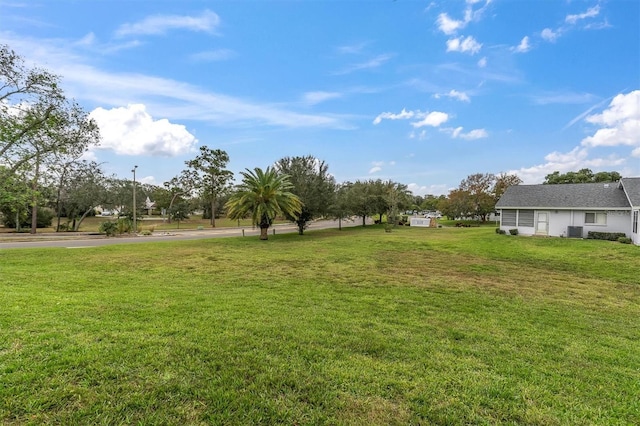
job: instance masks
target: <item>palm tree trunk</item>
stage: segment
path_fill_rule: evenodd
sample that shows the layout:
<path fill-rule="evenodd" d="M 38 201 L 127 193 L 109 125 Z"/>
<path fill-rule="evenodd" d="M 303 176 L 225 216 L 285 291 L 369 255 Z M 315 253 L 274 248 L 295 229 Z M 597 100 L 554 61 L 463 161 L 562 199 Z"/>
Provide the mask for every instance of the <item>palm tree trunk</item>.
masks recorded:
<path fill-rule="evenodd" d="M 268 228 L 266 227 L 261 227 L 260 230 L 261 228 L 260 236 L 260 240 L 268 240 Z"/>

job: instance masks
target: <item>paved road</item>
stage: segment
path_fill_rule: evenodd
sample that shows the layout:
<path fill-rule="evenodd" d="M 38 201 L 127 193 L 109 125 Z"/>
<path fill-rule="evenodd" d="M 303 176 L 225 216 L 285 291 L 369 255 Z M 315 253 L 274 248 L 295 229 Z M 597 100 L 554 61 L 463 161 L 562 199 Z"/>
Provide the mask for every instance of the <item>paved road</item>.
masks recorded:
<path fill-rule="evenodd" d="M 230 237 L 255 236 L 259 235 L 260 230 L 251 228 L 214 228 L 216 229 L 190 230 L 173 230 L 169 232 L 156 232 L 150 236 L 138 236 L 109 238 L 99 235 L 86 235 L 80 236 L 68 233 L 37 235 L 33 236 L 28 234 L 18 237 L 14 233 L 9 236 L 0 236 L 0 249 L 59 247 L 74 248 L 86 248 L 118 244 L 146 243 L 160 241 L 172 241 Z M 297 227 L 290 224 L 276 225 L 269 229 L 269 234 L 290 233 L 297 232 Z M 338 221 L 314 221 L 307 230 L 338 228 Z M 361 225 L 361 220 L 347 221 L 342 220 L 342 227 L 348 227 Z M 372 223 L 367 219 L 368 224 Z"/>

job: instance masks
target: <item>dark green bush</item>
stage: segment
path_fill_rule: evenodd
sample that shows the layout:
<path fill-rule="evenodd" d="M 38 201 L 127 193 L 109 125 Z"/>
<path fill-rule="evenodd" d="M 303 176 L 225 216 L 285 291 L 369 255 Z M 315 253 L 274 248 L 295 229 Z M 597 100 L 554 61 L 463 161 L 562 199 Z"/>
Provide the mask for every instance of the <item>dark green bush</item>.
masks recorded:
<path fill-rule="evenodd" d="M 37 228 L 43 228 L 50 227 L 55 214 L 51 208 L 39 207 L 37 211 Z M 16 214 L 14 210 L 7 209 L 6 211 L 3 211 L 3 223 L 6 228 L 16 228 Z M 20 214 L 20 228 L 31 228 L 31 210 L 30 208 Z"/>
<path fill-rule="evenodd" d="M 628 237 L 624 236 L 626 237 L 620 237 L 616 240 L 619 242 L 625 244 L 630 244 L 632 243 L 632 239 Z"/>
<path fill-rule="evenodd" d="M 98 229 L 100 233 L 104 233 L 108 236 L 115 236 L 118 228 L 117 224 L 114 222 L 109 221 L 105 221 L 100 224 L 99 229 Z"/>
<path fill-rule="evenodd" d="M 594 239 L 612 241 L 618 241 L 618 239 L 622 237 L 626 239 L 626 234 L 624 233 L 601 232 L 594 231 L 589 231 L 587 237 L 589 239 Z"/>
<path fill-rule="evenodd" d="M 511 235 L 518 235 L 518 229 L 513 228 L 515 229 L 510 229 L 509 232 Z"/>

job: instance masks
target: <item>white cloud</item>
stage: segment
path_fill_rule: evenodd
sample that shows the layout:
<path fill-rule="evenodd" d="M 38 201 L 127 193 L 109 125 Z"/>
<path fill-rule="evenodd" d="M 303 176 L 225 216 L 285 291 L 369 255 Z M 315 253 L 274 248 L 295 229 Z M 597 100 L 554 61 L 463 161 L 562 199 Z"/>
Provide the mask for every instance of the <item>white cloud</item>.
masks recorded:
<path fill-rule="evenodd" d="M 463 127 L 458 127 L 452 130 L 452 138 L 459 138 L 467 140 L 474 140 L 488 137 L 488 132 L 484 129 L 475 129 L 466 133 L 462 133 Z"/>
<path fill-rule="evenodd" d="M 468 95 L 464 92 L 460 92 L 454 89 L 453 88 L 450 92 L 442 94 L 438 94 L 434 95 L 434 97 L 439 98 L 443 96 L 444 96 L 464 102 L 470 102 L 470 99 Z"/>
<path fill-rule="evenodd" d="M 139 180 L 140 183 L 144 184 L 157 185 L 157 184 L 156 180 L 154 176 L 144 176 L 146 177 L 141 177 Z"/>
<path fill-rule="evenodd" d="M 530 37 L 527 36 L 523 37 L 519 45 L 517 46 L 512 48 L 512 50 L 519 53 L 523 53 L 528 52 L 531 48 L 531 47 L 529 43 L 529 38 Z"/>
<path fill-rule="evenodd" d="M 373 167 L 369 170 L 369 174 L 373 174 L 382 171 L 383 167 L 385 164 L 385 162 L 383 161 L 373 161 L 372 164 Z M 395 163 L 396 162 L 391 162 L 390 165 L 394 165 Z"/>
<path fill-rule="evenodd" d="M 224 61 L 233 58 L 236 54 L 233 50 L 227 49 L 217 49 L 215 50 L 203 51 L 190 55 L 190 60 L 198 62 L 211 62 Z"/>
<path fill-rule="evenodd" d="M 355 44 L 339 46 L 336 49 L 339 53 L 344 54 L 357 54 L 361 53 L 364 48 L 370 43 L 367 42 L 363 42 Z"/>
<path fill-rule="evenodd" d="M 337 92 L 314 91 L 312 92 L 308 92 L 304 93 L 303 98 L 303 102 L 309 105 L 315 105 L 319 103 L 324 102 L 328 100 L 335 99 L 342 97 L 342 94 Z"/>
<path fill-rule="evenodd" d="M 475 54 L 479 52 L 482 46 L 482 44 L 478 42 L 471 36 L 465 37 L 467 38 L 461 37 L 450 39 L 446 41 L 447 47 L 447 52 L 451 51 L 464 52 L 470 52 L 471 54 Z"/>
<path fill-rule="evenodd" d="M 449 119 L 449 115 L 445 113 L 437 111 L 429 112 L 421 121 L 410 123 L 414 128 L 418 128 L 426 126 L 437 127 L 444 123 Z"/>
<path fill-rule="evenodd" d="M 485 68 L 487 64 L 487 59 L 486 57 L 482 57 L 477 63 L 478 67 L 481 68 Z"/>
<path fill-rule="evenodd" d="M 608 21 L 607 19 L 602 20 L 604 21 L 590 23 L 584 26 L 585 31 L 586 30 L 598 30 L 602 29 L 611 28 L 612 26 Z"/>
<path fill-rule="evenodd" d="M 594 17 L 598 15 L 600 11 L 600 9 L 599 4 L 595 6 L 587 9 L 587 11 L 581 14 L 567 15 L 565 19 L 565 22 L 572 24 L 574 24 L 578 21 L 583 19 L 590 18 Z"/>
<path fill-rule="evenodd" d="M 90 46 L 94 44 L 96 40 L 96 35 L 92 32 L 91 32 L 87 34 L 82 38 L 76 42 L 77 45 L 84 46 Z"/>
<path fill-rule="evenodd" d="M 220 18 L 216 13 L 206 10 L 201 15 L 197 16 L 175 15 L 160 15 L 150 16 L 136 23 L 126 23 L 116 30 L 116 35 L 120 37 L 130 35 L 159 35 L 164 34 L 170 30 L 181 29 L 199 32 L 213 33 L 220 23 Z"/>
<path fill-rule="evenodd" d="M 401 112 L 397 114 L 389 112 L 384 112 L 380 114 L 373 120 L 373 124 L 376 125 L 381 123 L 383 119 L 395 120 L 408 119 L 413 118 L 417 114 L 413 111 L 408 111 L 403 108 Z"/>
<path fill-rule="evenodd" d="M 449 190 L 447 185 L 420 185 L 416 183 L 411 183 L 407 185 L 408 190 L 410 191 L 415 195 L 425 196 L 426 195 L 433 195 L 438 196 L 447 194 Z"/>
<path fill-rule="evenodd" d="M 606 158 L 599 158 L 589 159 L 587 148 L 576 147 L 568 153 L 563 153 L 555 151 L 549 154 L 544 157 L 545 163 L 533 166 L 508 171 L 509 174 L 516 174 L 523 179 L 523 183 L 528 184 L 535 184 L 543 182 L 545 176 L 556 171 L 563 173 L 579 170 L 583 168 L 591 168 L 592 170 L 603 169 L 614 167 L 618 167 L 624 164 L 625 160 L 613 155 Z"/>
<path fill-rule="evenodd" d="M 36 64 L 47 64 L 47 69 L 55 74 L 64 76 L 65 90 L 70 97 L 107 107 L 141 103 L 145 104 L 149 112 L 155 116 L 169 117 L 173 120 L 189 120 L 204 121 L 213 125 L 227 127 L 252 125 L 253 126 L 282 126 L 291 128 L 310 127 L 326 127 L 342 129 L 350 129 L 354 128 L 346 121 L 351 117 L 342 117 L 338 115 L 304 114 L 279 106 L 272 100 L 264 102 L 232 96 L 206 90 L 201 87 L 177 80 L 136 73 L 113 72 L 100 69 L 88 64 L 96 55 L 84 56 L 84 51 L 80 52 L 74 49 L 74 43 L 70 42 L 66 44 L 60 40 L 31 39 L 27 37 L 18 37 L 6 32 L 0 32 L 0 42 L 9 45 L 17 51 L 31 52 L 29 59 Z"/>
<path fill-rule="evenodd" d="M 614 97 L 608 107 L 600 114 L 591 115 L 586 117 L 586 122 L 602 126 L 594 134 L 583 139 L 581 143 L 584 146 L 627 146 L 640 147 L 640 90 L 635 90 L 626 94 L 620 94 Z"/>
<path fill-rule="evenodd" d="M 472 21 L 479 21 L 490 3 L 491 3 L 491 0 L 486 0 L 484 5 L 477 10 L 473 10 L 473 5 L 480 2 L 482 0 L 467 0 L 467 6 L 464 11 L 464 16 L 462 20 L 457 20 L 452 18 L 446 13 L 440 13 L 436 21 L 439 30 L 447 35 L 454 35 L 458 30 L 463 29 Z"/>
<path fill-rule="evenodd" d="M 595 99 L 594 95 L 587 93 L 559 92 L 556 93 L 550 92 L 531 96 L 533 103 L 537 105 L 558 104 L 581 104 L 591 102 Z"/>
<path fill-rule="evenodd" d="M 341 75 L 348 74 L 352 72 L 361 70 L 377 68 L 381 66 L 391 59 L 394 56 L 390 54 L 382 54 L 365 62 L 351 65 L 341 71 L 334 74 Z"/>
<path fill-rule="evenodd" d="M 98 149 L 112 149 L 116 154 L 162 156 L 171 157 L 189 152 L 197 143 L 197 139 L 182 125 L 170 123 L 167 119 L 154 120 L 146 111 L 145 105 L 135 104 L 124 107 L 107 110 L 102 108 L 97 108 L 90 113 L 90 117 L 99 125 L 102 137 L 102 142 Z"/>
<path fill-rule="evenodd" d="M 560 35 L 560 31 L 559 30 L 555 32 L 551 29 L 550 28 L 546 28 L 541 31 L 541 37 L 545 40 L 551 42 L 555 42 Z"/>
<path fill-rule="evenodd" d="M 465 27 L 468 21 L 467 22 L 453 19 L 449 17 L 447 13 L 441 13 L 438 17 L 437 22 L 439 30 L 443 32 L 444 34 L 449 35 L 456 34 L 457 30 L 461 29 Z"/>
<path fill-rule="evenodd" d="M 422 130 L 421 132 L 417 133 L 415 131 L 411 131 L 408 136 L 410 140 L 411 139 L 425 140 L 423 139 L 425 139 L 427 135 L 426 130 Z"/>

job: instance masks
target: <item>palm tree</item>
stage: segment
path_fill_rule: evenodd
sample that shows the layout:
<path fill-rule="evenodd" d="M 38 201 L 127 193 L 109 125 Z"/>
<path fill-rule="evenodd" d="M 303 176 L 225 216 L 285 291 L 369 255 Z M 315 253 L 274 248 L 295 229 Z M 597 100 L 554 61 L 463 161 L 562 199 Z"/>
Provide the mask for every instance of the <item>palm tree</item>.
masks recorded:
<path fill-rule="evenodd" d="M 257 167 L 252 171 L 241 172 L 243 179 L 237 190 L 225 205 L 228 217 L 233 220 L 242 218 L 251 215 L 254 226 L 259 224 L 261 231 L 260 240 L 268 240 L 267 230 L 277 215 L 288 215 L 296 218 L 302 209 L 302 203 L 298 197 L 289 191 L 292 187 L 287 174 L 278 174 L 276 170 L 268 167 L 265 171 Z"/>

